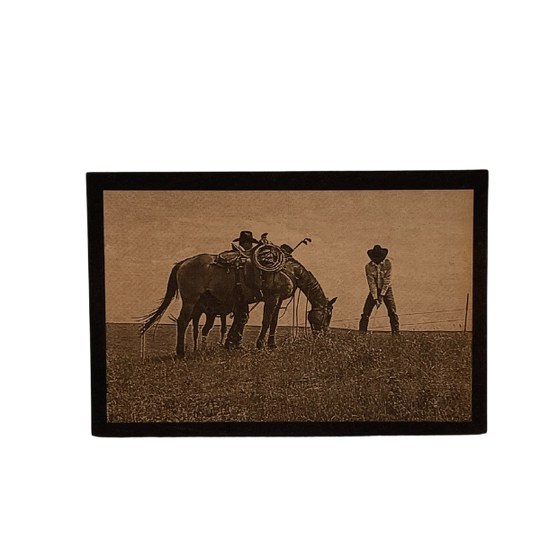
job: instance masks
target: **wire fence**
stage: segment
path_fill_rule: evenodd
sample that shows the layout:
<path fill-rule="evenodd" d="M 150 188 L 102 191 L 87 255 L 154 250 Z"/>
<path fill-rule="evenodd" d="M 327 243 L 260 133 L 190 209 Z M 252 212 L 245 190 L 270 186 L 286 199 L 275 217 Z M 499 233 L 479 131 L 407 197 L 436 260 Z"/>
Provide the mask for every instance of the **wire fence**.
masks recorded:
<path fill-rule="evenodd" d="M 437 313 L 465 313 L 467 308 L 457 308 L 455 309 L 435 310 L 429 311 L 405 313 L 399 313 L 399 317 L 422 315 L 429 315 Z M 414 326 L 454 322 L 464 322 L 464 317 L 460 318 L 431 320 L 429 321 L 420 321 L 412 323 L 400 323 L 400 326 Z M 333 320 L 332 323 L 355 321 L 359 320 L 359 317 Z M 387 328 L 387 325 L 378 325 L 371 328 L 373 330 L 378 330 Z"/>

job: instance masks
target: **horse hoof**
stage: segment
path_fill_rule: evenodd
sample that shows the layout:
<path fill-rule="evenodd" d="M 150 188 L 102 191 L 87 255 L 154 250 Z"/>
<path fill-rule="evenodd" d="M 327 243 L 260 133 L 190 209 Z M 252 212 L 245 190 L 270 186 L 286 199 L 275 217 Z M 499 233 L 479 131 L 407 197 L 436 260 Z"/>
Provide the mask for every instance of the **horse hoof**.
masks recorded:
<path fill-rule="evenodd" d="M 264 342 L 257 341 L 256 345 L 257 349 L 261 349 L 264 348 Z"/>
<path fill-rule="evenodd" d="M 277 347 L 276 343 L 274 342 L 269 342 L 268 344 L 268 348 L 271 349 L 276 349 Z"/>

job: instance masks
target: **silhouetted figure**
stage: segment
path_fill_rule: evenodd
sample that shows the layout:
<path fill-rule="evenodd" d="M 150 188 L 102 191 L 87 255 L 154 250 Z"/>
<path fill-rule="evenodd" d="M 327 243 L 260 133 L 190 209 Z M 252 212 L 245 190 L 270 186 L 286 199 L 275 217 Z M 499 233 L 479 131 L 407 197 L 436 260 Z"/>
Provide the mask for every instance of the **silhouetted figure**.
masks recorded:
<path fill-rule="evenodd" d="M 243 330 L 249 319 L 249 305 L 247 299 L 245 298 L 240 280 L 240 275 L 237 269 L 236 276 L 235 297 L 234 308 L 233 312 L 234 316 L 233 322 L 227 335 L 225 346 L 227 349 L 240 347 L 243 336 Z M 240 236 L 232 241 L 237 242 L 247 258 L 251 257 L 252 252 L 254 245 L 258 245 L 260 241 L 255 239 L 251 231 L 241 231 Z"/>
<path fill-rule="evenodd" d="M 388 312 L 392 333 L 399 334 L 399 319 L 391 285 L 392 263 L 390 259 L 386 258 L 389 250 L 378 245 L 375 245 L 373 249 L 366 251 L 371 260 L 365 267 L 367 280 L 370 292 L 366 299 L 359 325 L 359 332 L 367 332 L 369 322 L 369 318 L 375 306 L 380 307 L 381 303 L 385 304 Z"/>

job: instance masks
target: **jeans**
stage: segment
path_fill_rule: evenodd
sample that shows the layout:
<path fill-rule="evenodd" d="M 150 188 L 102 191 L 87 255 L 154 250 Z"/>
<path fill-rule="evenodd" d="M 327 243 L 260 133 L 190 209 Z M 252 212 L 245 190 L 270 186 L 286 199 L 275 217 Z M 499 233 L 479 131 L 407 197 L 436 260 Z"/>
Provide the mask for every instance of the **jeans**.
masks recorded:
<path fill-rule="evenodd" d="M 392 333 L 397 334 L 399 333 L 399 319 L 393 294 L 392 288 L 390 287 L 383 298 L 383 301 L 387 309 L 391 327 Z M 359 325 L 359 331 L 363 332 L 367 332 L 369 322 L 369 318 L 376 303 L 376 301 L 370 293 L 366 299 Z M 381 294 L 379 290 L 377 294 Z"/>
<path fill-rule="evenodd" d="M 244 328 L 249 319 L 249 305 L 245 302 L 237 302 L 234 307 L 233 313 L 234 317 L 233 321 L 226 338 L 225 346 L 227 349 L 240 347 L 242 340 Z"/>
<path fill-rule="evenodd" d="M 240 348 L 243 336 L 244 328 L 249 319 L 249 305 L 244 295 L 241 283 L 242 283 L 239 266 L 235 264 L 235 287 L 234 291 L 235 299 L 233 310 L 233 322 L 226 337 L 225 346 L 226 349 L 235 348 Z"/>

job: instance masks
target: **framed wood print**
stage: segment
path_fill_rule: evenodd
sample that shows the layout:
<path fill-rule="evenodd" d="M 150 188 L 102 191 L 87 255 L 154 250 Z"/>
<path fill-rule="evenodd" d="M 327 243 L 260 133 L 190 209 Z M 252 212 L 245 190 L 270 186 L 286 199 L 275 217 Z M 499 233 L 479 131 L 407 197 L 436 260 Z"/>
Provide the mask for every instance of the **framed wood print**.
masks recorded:
<path fill-rule="evenodd" d="M 87 174 L 92 378 L 92 434 L 99 436 L 287 436 L 479 434 L 487 430 L 486 396 L 487 170 L 470 171 L 141 173 L 91 173 Z"/>

